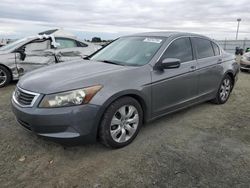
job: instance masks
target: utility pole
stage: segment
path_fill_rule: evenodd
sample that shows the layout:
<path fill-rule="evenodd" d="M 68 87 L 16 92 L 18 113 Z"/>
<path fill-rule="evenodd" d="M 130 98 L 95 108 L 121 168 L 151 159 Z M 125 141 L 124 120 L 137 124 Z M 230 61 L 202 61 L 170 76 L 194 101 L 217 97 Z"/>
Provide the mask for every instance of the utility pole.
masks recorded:
<path fill-rule="evenodd" d="M 239 25 L 241 21 L 241 18 L 238 18 L 237 21 L 238 22 L 237 27 L 236 36 L 236 40 L 238 40 L 238 35 L 239 29 Z"/>

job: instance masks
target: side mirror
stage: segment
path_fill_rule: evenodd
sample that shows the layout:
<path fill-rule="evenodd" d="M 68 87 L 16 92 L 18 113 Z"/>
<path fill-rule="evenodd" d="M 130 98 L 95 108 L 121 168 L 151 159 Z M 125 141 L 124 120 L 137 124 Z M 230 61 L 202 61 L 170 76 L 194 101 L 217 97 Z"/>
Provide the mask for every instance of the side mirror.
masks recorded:
<path fill-rule="evenodd" d="M 16 50 L 15 51 L 15 52 L 20 54 L 20 60 L 24 61 L 26 57 L 25 51 L 25 47 L 21 47 L 23 48 L 20 48 Z"/>
<path fill-rule="evenodd" d="M 180 66 L 180 61 L 181 63 L 180 59 L 174 58 L 167 58 L 163 59 L 160 63 L 159 61 L 156 65 L 157 68 L 162 70 L 163 69 L 172 69 L 179 68 Z"/>

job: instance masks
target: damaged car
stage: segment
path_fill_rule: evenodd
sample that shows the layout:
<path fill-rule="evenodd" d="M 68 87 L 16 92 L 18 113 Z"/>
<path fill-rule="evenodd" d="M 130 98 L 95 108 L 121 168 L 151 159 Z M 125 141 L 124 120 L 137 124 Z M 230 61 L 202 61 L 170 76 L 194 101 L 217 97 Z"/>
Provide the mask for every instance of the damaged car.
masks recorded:
<path fill-rule="evenodd" d="M 96 51 L 101 48 L 101 46 L 78 40 L 76 37 L 64 34 L 64 33 L 57 30 L 53 30 L 40 33 L 36 36 L 33 36 L 18 40 L 14 42 L 0 48 L 0 87 L 3 87 L 7 85 L 13 80 L 18 80 L 21 76 L 30 71 L 49 65 L 67 61 L 81 59 L 85 57 L 90 55 Z"/>
<path fill-rule="evenodd" d="M 249 72 L 250 70 L 250 52 L 246 52 L 248 53 L 245 53 L 242 57 L 240 61 L 240 70 L 243 72 Z"/>

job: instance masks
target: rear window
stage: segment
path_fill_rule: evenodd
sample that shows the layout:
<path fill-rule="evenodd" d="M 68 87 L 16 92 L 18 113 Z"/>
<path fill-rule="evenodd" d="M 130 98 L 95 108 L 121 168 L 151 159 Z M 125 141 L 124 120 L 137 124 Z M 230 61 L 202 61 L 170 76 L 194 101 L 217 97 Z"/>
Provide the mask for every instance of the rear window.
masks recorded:
<path fill-rule="evenodd" d="M 213 42 L 211 42 L 212 44 L 215 56 L 220 55 L 220 50 L 218 46 L 219 45 L 217 45 Z"/>
<path fill-rule="evenodd" d="M 60 43 L 59 44 L 58 48 L 60 49 L 69 48 L 73 48 L 77 47 L 76 41 L 71 39 L 61 38 L 56 38 L 56 43 Z"/>
<path fill-rule="evenodd" d="M 197 54 L 197 58 L 200 59 L 214 56 L 214 52 L 211 42 L 209 40 L 200 38 L 193 38 L 192 40 L 194 41 L 196 48 Z"/>

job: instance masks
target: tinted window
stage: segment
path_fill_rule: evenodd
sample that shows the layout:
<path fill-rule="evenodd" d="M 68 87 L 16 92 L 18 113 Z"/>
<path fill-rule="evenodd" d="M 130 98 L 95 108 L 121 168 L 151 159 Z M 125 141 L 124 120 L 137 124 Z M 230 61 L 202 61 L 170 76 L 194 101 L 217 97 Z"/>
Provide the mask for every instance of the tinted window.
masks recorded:
<path fill-rule="evenodd" d="M 56 43 L 60 43 L 59 44 L 58 48 L 60 49 L 67 48 L 72 48 L 77 47 L 76 41 L 75 40 L 60 38 L 56 38 Z"/>
<path fill-rule="evenodd" d="M 212 44 L 214 51 L 215 56 L 220 55 L 220 51 L 218 45 L 216 45 L 216 44 L 212 42 Z"/>
<path fill-rule="evenodd" d="M 198 59 L 214 56 L 214 52 L 210 41 L 205 39 L 199 38 L 194 38 L 195 43 L 197 52 L 197 57 Z"/>
<path fill-rule="evenodd" d="M 162 57 L 162 60 L 166 58 L 176 58 L 181 60 L 181 62 L 184 62 L 193 60 L 192 50 L 191 43 L 189 38 L 180 38 L 171 43 L 169 47 L 167 49 Z"/>

